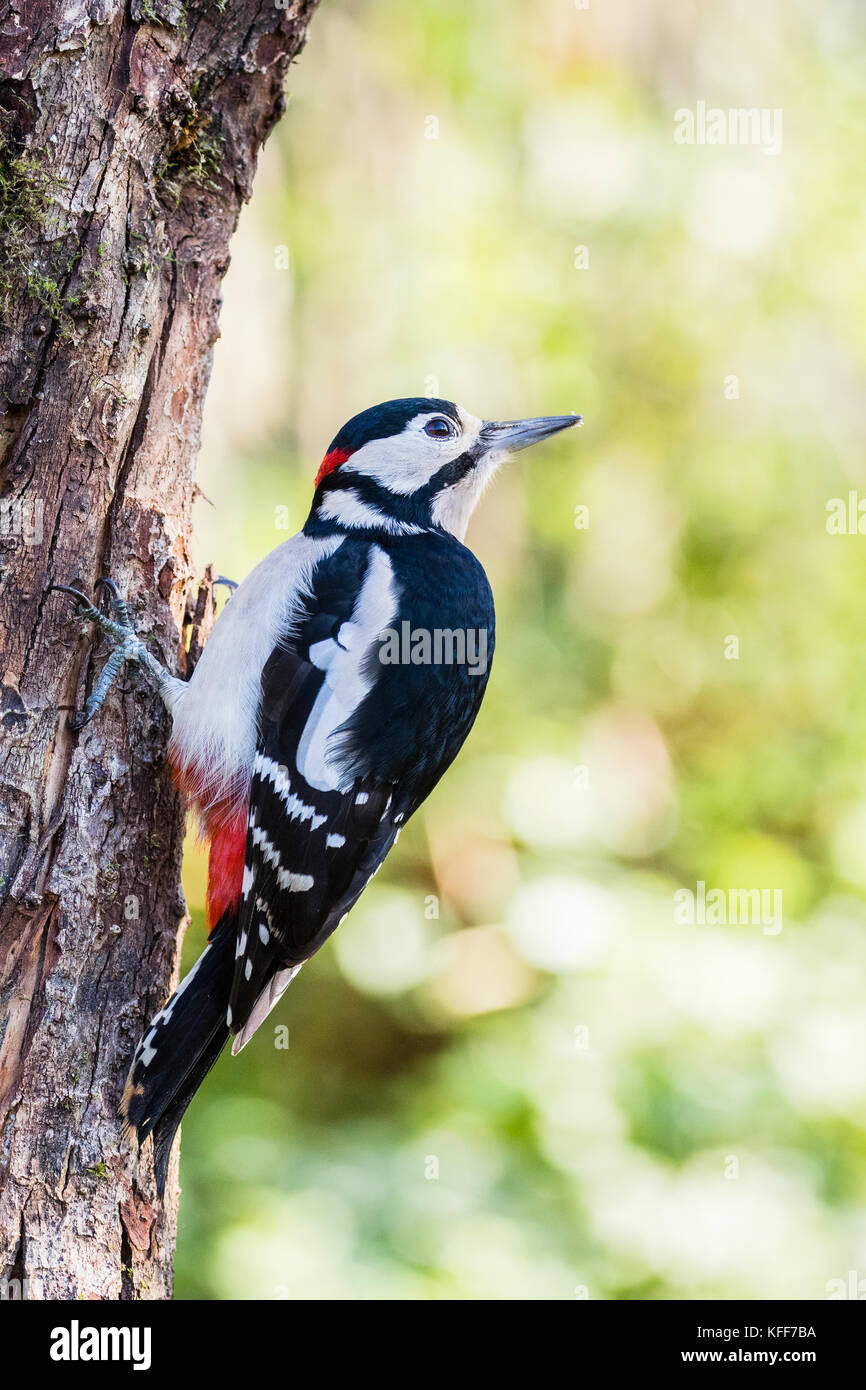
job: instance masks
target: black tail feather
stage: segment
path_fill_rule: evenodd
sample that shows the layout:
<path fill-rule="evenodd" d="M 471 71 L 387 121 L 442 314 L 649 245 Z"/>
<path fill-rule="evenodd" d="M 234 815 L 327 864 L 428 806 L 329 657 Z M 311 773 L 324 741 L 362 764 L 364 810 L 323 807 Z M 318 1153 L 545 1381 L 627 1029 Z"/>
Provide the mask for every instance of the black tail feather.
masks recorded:
<path fill-rule="evenodd" d="M 173 1140 L 186 1109 L 229 1037 L 226 1013 L 233 973 L 235 948 L 235 919 L 233 913 L 223 915 L 211 936 L 208 947 L 171 998 L 151 1022 L 137 1048 L 119 1108 L 125 1132 L 134 1137 L 139 1147 L 153 1131 L 155 1172 L 159 1194 L 163 1196 Z"/>
<path fill-rule="evenodd" d="M 169 1106 L 162 1114 L 153 1129 L 154 1145 L 154 1166 L 157 1186 L 160 1196 L 164 1195 L 167 1174 L 173 1142 L 185 1111 L 207 1074 L 215 1063 L 229 1036 L 229 1031 L 224 1022 L 215 1028 L 208 1045 L 199 1054 L 181 1089 L 176 1093 Z"/>

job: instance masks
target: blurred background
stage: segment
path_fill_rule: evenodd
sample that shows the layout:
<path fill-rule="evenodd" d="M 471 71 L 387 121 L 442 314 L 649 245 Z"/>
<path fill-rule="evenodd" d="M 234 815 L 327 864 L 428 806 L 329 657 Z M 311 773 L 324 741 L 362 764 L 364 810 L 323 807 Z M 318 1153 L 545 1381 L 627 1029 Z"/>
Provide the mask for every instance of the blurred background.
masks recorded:
<path fill-rule="evenodd" d="M 581 410 L 586 427 L 513 460 L 481 505 L 467 539 L 488 569 L 498 603 L 498 645 L 486 703 L 464 751 L 346 922 L 238 1060 L 224 1055 L 184 1122 L 177 1295 L 184 1298 L 582 1299 L 866 1296 L 866 536 L 857 533 L 866 410 L 865 16 L 854 0 L 578 6 L 572 1 L 324 0 L 289 84 L 289 111 L 268 145 L 236 238 L 205 421 L 196 558 L 237 579 L 306 519 L 315 467 L 340 425 L 355 412 L 390 396 L 440 394 L 490 418 Z M 677 110 L 778 110 L 775 153 L 757 144 L 677 143 Z M 783 907 L 781 920 L 689 921 L 675 893 L 759 889 Z M 203 946 L 204 859 L 191 840 L 184 873 L 192 913 L 185 966 Z"/>

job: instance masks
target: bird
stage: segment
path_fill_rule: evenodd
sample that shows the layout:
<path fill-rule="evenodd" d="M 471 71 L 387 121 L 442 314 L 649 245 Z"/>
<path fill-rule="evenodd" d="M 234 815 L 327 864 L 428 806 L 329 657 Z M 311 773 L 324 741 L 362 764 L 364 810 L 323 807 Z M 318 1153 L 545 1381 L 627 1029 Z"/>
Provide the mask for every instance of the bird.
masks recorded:
<path fill-rule="evenodd" d="M 138 1150 L 152 1133 L 156 1187 L 163 1196 L 173 1142 L 186 1108 L 230 1037 L 234 1054 L 244 1047 L 300 970 L 343 921 L 409 821 L 453 761 L 474 723 L 487 686 L 495 639 L 494 602 L 485 571 L 464 540 L 469 518 L 504 458 L 583 421 L 576 413 L 509 421 L 483 420 L 443 398 L 416 397 L 391 400 L 356 414 L 334 437 L 315 475 L 311 508 L 302 530 L 270 552 L 230 594 L 188 682 L 170 675 L 137 635 L 117 586 L 107 577 L 96 582 L 109 596 L 108 614 L 70 585 L 53 586 L 76 597 L 78 617 L 94 623 L 115 645 L 74 728 L 92 719 L 127 662 L 142 668 L 154 681 L 173 719 L 168 753 L 175 775 L 209 842 L 207 905 L 209 941 L 199 959 L 147 1027 L 135 1050 L 119 1109 L 125 1136 Z"/>

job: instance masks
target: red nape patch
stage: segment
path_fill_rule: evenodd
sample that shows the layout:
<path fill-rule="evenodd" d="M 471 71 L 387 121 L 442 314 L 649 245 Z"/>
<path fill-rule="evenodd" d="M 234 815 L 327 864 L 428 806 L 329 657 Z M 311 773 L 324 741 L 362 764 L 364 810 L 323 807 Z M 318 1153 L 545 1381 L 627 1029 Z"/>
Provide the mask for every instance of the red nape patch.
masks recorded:
<path fill-rule="evenodd" d="M 243 878 L 247 824 L 247 813 L 245 808 L 242 813 L 216 827 L 211 835 L 208 870 L 207 909 L 207 920 L 209 929 L 213 929 L 225 912 L 236 904 L 241 895 Z"/>
<path fill-rule="evenodd" d="M 314 484 L 316 488 L 326 476 L 335 470 L 351 456 L 351 451 L 338 448 L 332 450 L 323 458 L 316 476 Z"/>

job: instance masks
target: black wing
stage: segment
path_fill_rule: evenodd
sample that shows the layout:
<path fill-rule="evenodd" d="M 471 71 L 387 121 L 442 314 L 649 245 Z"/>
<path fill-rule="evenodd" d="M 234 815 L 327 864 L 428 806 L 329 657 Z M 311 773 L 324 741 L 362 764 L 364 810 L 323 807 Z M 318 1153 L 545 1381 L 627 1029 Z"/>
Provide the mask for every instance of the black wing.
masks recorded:
<path fill-rule="evenodd" d="M 465 675 L 452 667 L 447 673 L 383 666 L 379 658 L 381 629 L 395 618 L 402 594 L 399 563 L 379 545 L 352 538 L 318 566 L 302 619 L 274 650 L 263 671 L 259 739 L 250 792 L 243 892 L 238 915 L 235 966 L 227 1022 L 237 1034 L 234 1051 L 245 1044 L 301 966 L 339 925 L 393 845 L 404 822 L 455 755 L 476 713 L 486 680 L 474 684 L 471 700 L 455 700 L 455 690 Z"/>
<path fill-rule="evenodd" d="M 277 648 L 267 664 L 263 679 L 262 729 L 250 792 L 244 885 L 237 927 L 237 956 L 230 1000 L 230 1025 L 235 1030 L 245 1023 L 274 972 L 292 971 L 317 950 L 353 904 L 393 844 L 400 828 L 391 814 L 393 785 L 357 779 L 347 791 L 325 791 L 312 787 L 297 767 L 297 752 L 323 673 L 296 652 Z M 279 982 L 280 994 L 291 976 Z"/>

